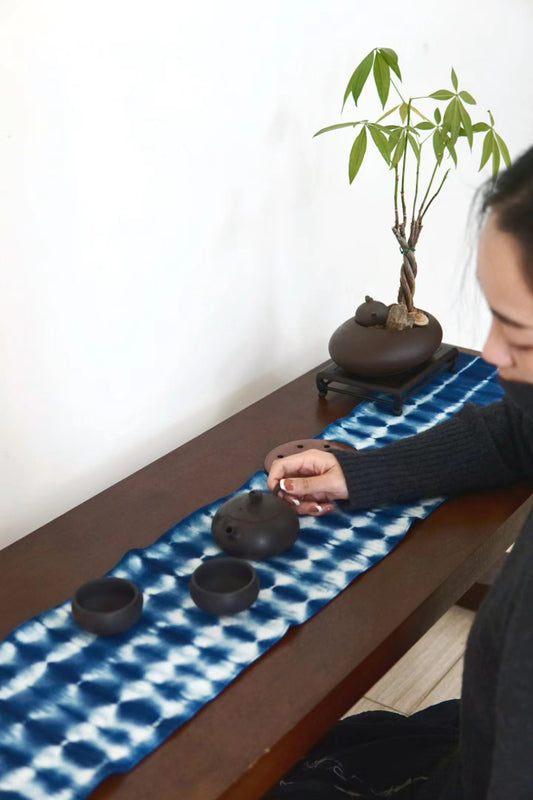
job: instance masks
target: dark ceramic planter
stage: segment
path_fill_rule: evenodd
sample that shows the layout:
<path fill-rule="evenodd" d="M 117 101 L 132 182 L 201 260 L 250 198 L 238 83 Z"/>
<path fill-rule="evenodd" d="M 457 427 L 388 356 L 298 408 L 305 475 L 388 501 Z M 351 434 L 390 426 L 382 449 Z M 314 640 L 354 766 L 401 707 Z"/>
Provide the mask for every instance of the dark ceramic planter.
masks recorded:
<path fill-rule="evenodd" d="M 189 582 L 189 590 L 191 597 L 197 606 L 206 612 L 219 615 L 229 615 L 237 613 L 246 609 L 256 600 L 259 592 L 259 579 L 253 567 L 245 561 L 235 558 L 224 557 L 210 559 L 204 562 L 195 570 Z"/>
<path fill-rule="evenodd" d="M 424 312 L 429 319 L 428 326 L 410 328 L 402 331 L 398 331 L 375 327 L 365 327 L 357 323 L 353 317 L 342 324 L 333 334 L 329 343 L 329 350 L 331 357 L 336 364 L 349 373 L 369 377 L 376 377 L 399 374 L 415 368 L 427 361 L 437 349 L 442 340 L 442 329 L 438 321 L 429 312 Z"/>
<path fill-rule="evenodd" d="M 79 626 L 92 633 L 99 635 L 113 635 L 124 631 L 135 624 L 141 616 L 143 604 L 143 596 L 137 586 L 129 580 L 112 577 L 104 577 L 86 583 L 79 587 L 74 596 L 71 605 L 73 617 Z"/>
<path fill-rule="evenodd" d="M 212 522 L 212 534 L 215 541 L 223 551 L 233 556 L 254 559 L 263 559 L 285 552 L 295 541 L 299 532 L 299 520 L 295 509 L 275 495 L 268 492 L 253 490 L 249 492 L 236 495 L 225 502 L 217 511 Z"/>

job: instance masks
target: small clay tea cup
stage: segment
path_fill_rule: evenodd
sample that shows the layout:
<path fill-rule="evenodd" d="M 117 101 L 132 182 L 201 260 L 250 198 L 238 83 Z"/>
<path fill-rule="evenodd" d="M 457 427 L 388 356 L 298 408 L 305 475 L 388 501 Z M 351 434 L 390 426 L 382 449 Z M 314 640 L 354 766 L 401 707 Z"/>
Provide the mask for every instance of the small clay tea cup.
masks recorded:
<path fill-rule="evenodd" d="M 257 574 L 252 566 L 244 560 L 226 557 L 215 557 L 205 561 L 194 571 L 189 582 L 189 592 L 196 605 L 203 610 L 213 614 L 221 615 L 238 613 L 249 607 L 257 598 L 259 591 L 259 580 Z"/>
<path fill-rule="evenodd" d="M 79 587 L 73 596 L 71 604 L 73 618 L 79 626 L 91 633 L 104 636 L 118 634 L 133 626 L 139 619 L 142 613 L 143 601 L 142 593 L 134 583 L 128 580 L 114 577 L 103 577 L 86 583 Z"/>

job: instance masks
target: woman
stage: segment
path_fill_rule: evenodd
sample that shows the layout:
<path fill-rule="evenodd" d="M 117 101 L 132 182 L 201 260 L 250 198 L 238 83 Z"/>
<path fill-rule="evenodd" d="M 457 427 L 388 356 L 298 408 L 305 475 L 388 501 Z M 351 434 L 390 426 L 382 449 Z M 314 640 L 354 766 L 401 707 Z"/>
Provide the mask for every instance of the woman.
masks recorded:
<path fill-rule="evenodd" d="M 448 701 L 406 718 L 387 712 L 370 712 L 342 720 L 267 796 L 275 800 L 332 800 L 346 797 L 445 800 L 533 800 L 533 513 L 527 520 L 501 573 L 477 614 L 466 648 L 461 701 Z M 484 407 L 467 405 L 453 417 L 427 431 L 382 447 L 356 453 L 309 451 L 274 462 L 267 481 L 270 489 L 280 485 L 282 496 L 302 513 L 323 514 L 333 509 L 332 501 L 339 500 L 356 509 L 507 484 L 533 477 L 533 147 L 486 188 L 482 204 L 483 224 L 479 242 L 477 276 L 492 314 L 491 328 L 482 355 L 496 366 L 505 392 L 503 400 Z"/>

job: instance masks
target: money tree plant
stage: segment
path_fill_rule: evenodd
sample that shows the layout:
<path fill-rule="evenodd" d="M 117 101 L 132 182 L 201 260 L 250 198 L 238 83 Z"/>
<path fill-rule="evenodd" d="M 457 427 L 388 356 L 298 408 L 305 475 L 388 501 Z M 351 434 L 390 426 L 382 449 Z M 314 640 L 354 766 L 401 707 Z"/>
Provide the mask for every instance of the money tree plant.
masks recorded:
<path fill-rule="evenodd" d="M 428 318 L 414 307 L 415 281 L 417 274 L 416 248 L 427 213 L 444 186 L 452 165 L 457 166 L 460 154 L 458 145 L 464 143 L 471 152 L 475 140 L 482 139 L 480 171 L 491 162 L 493 176 L 497 175 L 502 159 L 506 166 L 510 164 L 508 148 L 496 130 L 492 111 L 487 111 L 488 121 L 473 121 L 468 108 L 477 105 L 474 96 L 460 87 L 456 71 L 451 67 L 451 88 L 438 89 L 426 95 L 411 95 L 404 92 L 397 53 L 389 48 L 374 48 L 357 66 L 346 87 L 342 109 L 350 97 L 358 107 L 362 91 L 371 73 L 383 112 L 375 122 L 365 119 L 334 124 L 321 129 L 314 136 L 347 127 L 357 128 L 357 133 L 350 152 L 348 170 L 350 184 L 354 181 L 364 161 L 369 141 L 376 147 L 392 174 L 394 218 L 392 229 L 403 257 L 401 269 L 398 305 L 405 306 L 413 325 L 426 324 Z M 391 93 L 395 96 L 390 106 L 386 108 Z"/>

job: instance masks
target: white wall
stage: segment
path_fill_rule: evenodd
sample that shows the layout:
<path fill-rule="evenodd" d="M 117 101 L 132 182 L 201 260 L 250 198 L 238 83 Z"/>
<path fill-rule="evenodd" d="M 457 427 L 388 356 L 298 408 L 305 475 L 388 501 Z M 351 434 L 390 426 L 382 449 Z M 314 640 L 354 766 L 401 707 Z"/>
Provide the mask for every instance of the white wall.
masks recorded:
<path fill-rule="evenodd" d="M 420 1 L 367 3 L 350 0 L 272 0 L 268 4 L 239 0 L 91 0 L 2 0 L 0 7 L 0 329 L 1 339 L 0 546 L 20 537 L 327 358 L 328 337 L 368 292 L 390 303 L 395 296 L 400 256 L 390 228 L 389 176 L 368 166 L 351 189 L 347 183 L 350 132 L 311 139 L 318 127 L 338 121 L 342 95 L 354 65 L 375 45 L 397 49 L 407 88 L 420 94 L 448 84 L 450 65 L 483 109 L 490 105 L 514 155 L 529 144 L 533 118 L 530 102 L 530 48 L 533 14 L 529 0 L 450 1 L 440 5 Z M 473 189 L 479 184 L 476 160 L 454 177 L 434 216 L 429 216 L 418 252 L 420 273 L 416 300 L 442 320 L 446 340 L 477 347 L 482 341 L 483 314 L 456 300 L 465 262 L 466 217 Z"/>

